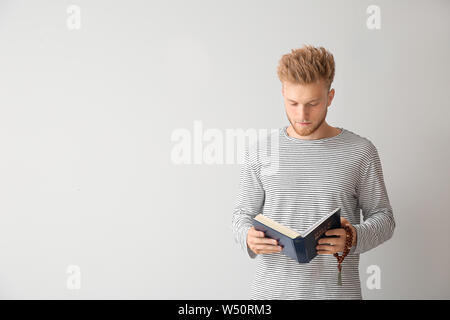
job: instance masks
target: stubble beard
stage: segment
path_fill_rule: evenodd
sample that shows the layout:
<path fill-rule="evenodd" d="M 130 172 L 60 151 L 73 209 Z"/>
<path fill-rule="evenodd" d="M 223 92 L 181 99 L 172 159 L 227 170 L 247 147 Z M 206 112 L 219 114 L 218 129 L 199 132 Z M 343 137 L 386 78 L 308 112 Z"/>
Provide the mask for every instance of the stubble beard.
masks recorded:
<path fill-rule="evenodd" d="M 327 113 L 327 109 L 325 109 L 325 113 L 320 122 L 316 124 L 312 123 L 310 125 L 303 128 L 301 125 L 297 124 L 288 117 L 290 123 L 295 132 L 300 136 L 308 136 L 315 132 L 323 123 L 325 121 Z"/>

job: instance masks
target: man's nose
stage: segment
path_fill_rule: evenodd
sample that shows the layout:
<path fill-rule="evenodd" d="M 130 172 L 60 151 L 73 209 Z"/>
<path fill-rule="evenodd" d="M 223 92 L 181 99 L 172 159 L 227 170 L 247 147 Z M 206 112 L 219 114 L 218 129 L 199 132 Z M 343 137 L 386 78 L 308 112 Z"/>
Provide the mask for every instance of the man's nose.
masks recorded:
<path fill-rule="evenodd" d="M 302 106 L 299 106 L 297 110 L 297 118 L 299 118 L 299 120 L 308 120 L 309 118 L 309 114 L 306 108 Z"/>

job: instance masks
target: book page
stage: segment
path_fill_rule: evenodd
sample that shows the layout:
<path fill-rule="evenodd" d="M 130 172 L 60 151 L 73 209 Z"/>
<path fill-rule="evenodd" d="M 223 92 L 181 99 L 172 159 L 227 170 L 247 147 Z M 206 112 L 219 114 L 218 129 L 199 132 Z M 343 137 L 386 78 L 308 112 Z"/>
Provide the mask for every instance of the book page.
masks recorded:
<path fill-rule="evenodd" d="M 301 234 L 296 231 L 289 228 L 269 218 L 261 214 L 258 214 L 254 219 L 264 224 L 281 233 L 293 239 L 297 238 Z"/>

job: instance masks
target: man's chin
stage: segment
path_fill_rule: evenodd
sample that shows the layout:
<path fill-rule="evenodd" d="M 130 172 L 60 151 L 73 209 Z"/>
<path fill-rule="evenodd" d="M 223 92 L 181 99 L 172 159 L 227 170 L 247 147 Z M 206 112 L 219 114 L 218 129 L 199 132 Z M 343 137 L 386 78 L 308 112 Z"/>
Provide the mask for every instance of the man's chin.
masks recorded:
<path fill-rule="evenodd" d="M 298 124 L 294 127 L 294 131 L 300 136 L 308 136 L 312 134 L 315 130 L 310 128 L 306 129 L 302 127 L 305 127 Z M 311 124 L 307 126 L 307 127 L 311 126 Z"/>

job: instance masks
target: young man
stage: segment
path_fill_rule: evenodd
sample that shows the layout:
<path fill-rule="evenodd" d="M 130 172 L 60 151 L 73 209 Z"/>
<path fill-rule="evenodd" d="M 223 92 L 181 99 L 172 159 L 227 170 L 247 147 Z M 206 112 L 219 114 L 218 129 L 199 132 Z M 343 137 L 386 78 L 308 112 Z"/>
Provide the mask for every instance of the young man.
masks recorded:
<path fill-rule="evenodd" d="M 235 239 L 252 260 L 258 256 L 256 270 L 251 289 L 251 299 L 362 299 L 359 271 L 359 255 L 377 246 L 392 237 L 395 226 L 393 213 L 384 182 L 381 164 L 377 149 L 369 140 L 343 128 L 330 126 L 325 120 L 328 108 L 331 104 L 335 91 L 330 89 L 334 77 L 335 67 L 333 55 L 322 47 L 305 46 L 281 57 L 278 68 L 278 76 L 281 81 L 286 113 L 290 125 L 282 128 L 276 133 L 278 166 L 273 174 L 263 174 L 263 153 L 267 156 L 269 148 L 261 148 L 259 143 L 250 144 L 245 153 L 245 158 L 240 175 L 240 185 L 232 220 L 232 227 Z M 341 224 L 350 226 L 353 236 L 353 242 L 349 253 L 342 262 L 342 286 L 338 285 L 338 263 L 333 253 L 343 254 L 346 231 L 342 228 L 327 231 L 326 236 L 338 234 L 338 238 L 321 239 L 317 249 L 318 255 L 307 264 L 301 264 L 280 253 L 281 249 L 275 240 L 264 237 L 264 233 L 254 229 L 251 219 L 259 213 L 300 232 L 337 207 L 341 207 Z M 273 135 L 268 135 L 265 146 L 269 146 Z M 362 208 L 363 222 L 359 221 Z"/>

